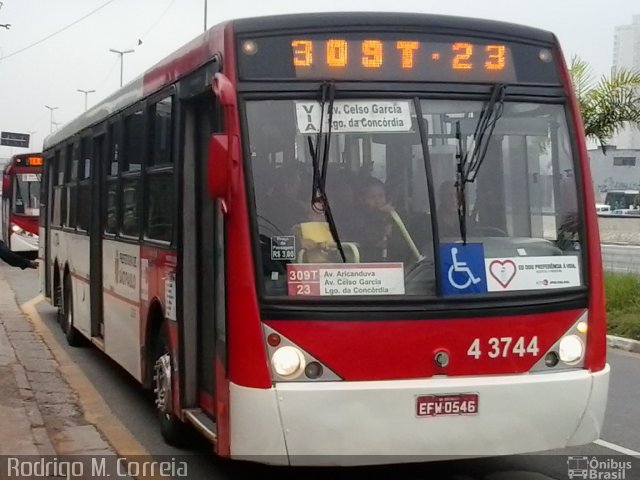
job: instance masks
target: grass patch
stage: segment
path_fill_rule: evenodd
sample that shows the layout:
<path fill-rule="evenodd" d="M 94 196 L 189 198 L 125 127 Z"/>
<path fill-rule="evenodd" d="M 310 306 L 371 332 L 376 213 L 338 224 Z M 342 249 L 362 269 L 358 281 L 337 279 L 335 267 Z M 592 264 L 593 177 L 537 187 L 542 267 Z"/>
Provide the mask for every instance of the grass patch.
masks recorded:
<path fill-rule="evenodd" d="M 605 284 L 607 315 L 607 325 L 608 333 L 613 335 L 640 340 L 640 276 L 628 274 L 623 274 L 605 273 Z"/>

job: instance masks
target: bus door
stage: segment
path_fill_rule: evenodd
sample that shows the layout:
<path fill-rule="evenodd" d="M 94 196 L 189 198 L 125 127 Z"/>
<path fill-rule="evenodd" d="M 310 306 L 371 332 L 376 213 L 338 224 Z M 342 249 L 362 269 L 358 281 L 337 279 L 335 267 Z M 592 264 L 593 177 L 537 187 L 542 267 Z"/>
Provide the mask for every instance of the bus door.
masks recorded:
<path fill-rule="evenodd" d="M 210 92 L 185 104 L 184 115 L 184 147 L 183 204 L 182 267 L 183 329 L 182 334 L 184 349 L 184 406 L 196 405 L 210 417 L 215 418 L 214 412 L 217 357 L 225 358 L 216 346 L 220 339 L 224 339 L 224 315 L 220 326 L 216 320 L 222 315 L 216 313 L 224 304 L 224 281 L 219 278 L 225 273 L 221 268 L 224 241 L 219 204 L 208 194 L 207 173 L 209 139 L 216 126 L 216 109 Z"/>
<path fill-rule="evenodd" d="M 102 199 L 101 184 L 105 171 L 104 165 L 105 159 L 104 151 L 105 145 L 105 135 L 101 134 L 92 138 L 92 162 L 91 169 L 93 173 L 91 184 L 91 212 L 93 212 L 90 228 L 90 253 L 91 309 L 91 337 L 97 337 L 103 340 L 104 334 L 102 260 L 102 223 L 101 219 L 102 211 L 101 203 Z"/>

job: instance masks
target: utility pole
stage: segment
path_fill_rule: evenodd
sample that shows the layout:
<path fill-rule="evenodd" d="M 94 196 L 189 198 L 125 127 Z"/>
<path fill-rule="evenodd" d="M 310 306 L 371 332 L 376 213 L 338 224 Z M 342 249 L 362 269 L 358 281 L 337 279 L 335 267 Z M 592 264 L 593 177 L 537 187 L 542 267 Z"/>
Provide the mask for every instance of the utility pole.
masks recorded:
<path fill-rule="evenodd" d="M 112 52 L 120 55 L 120 87 L 122 87 L 123 83 L 123 58 L 125 54 L 134 52 L 134 49 L 130 49 L 128 50 L 122 51 L 115 49 L 108 49 Z"/>
<path fill-rule="evenodd" d="M 87 108 L 87 98 L 89 93 L 93 93 L 96 91 L 94 90 L 89 90 L 77 89 L 78 92 L 83 93 L 85 97 L 84 100 L 84 109 L 86 112 Z"/>
<path fill-rule="evenodd" d="M 204 0 L 204 29 L 205 33 L 207 29 L 207 6 L 208 0 Z"/>
<path fill-rule="evenodd" d="M 50 110 L 50 133 L 54 132 L 53 131 L 54 122 L 53 117 L 53 111 L 59 108 L 60 107 L 53 107 L 46 105 L 44 107 Z"/>
<path fill-rule="evenodd" d="M 31 146 L 31 141 L 33 137 L 33 134 L 37 133 L 37 131 L 29 131 L 27 132 L 29 135 L 29 145 L 28 147 L 30 150 Z"/>

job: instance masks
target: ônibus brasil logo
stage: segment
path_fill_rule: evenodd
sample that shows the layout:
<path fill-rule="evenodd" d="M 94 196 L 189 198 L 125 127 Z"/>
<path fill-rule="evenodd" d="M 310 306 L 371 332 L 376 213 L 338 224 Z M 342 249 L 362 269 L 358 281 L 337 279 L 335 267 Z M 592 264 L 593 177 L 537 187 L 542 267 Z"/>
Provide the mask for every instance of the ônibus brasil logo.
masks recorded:
<path fill-rule="evenodd" d="M 623 461 L 612 458 L 600 459 L 595 456 L 569 456 L 567 460 L 568 475 L 569 479 L 579 478 L 592 480 L 625 480 L 627 471 L 631 469 L 632 465 L 631 461 Z"/>

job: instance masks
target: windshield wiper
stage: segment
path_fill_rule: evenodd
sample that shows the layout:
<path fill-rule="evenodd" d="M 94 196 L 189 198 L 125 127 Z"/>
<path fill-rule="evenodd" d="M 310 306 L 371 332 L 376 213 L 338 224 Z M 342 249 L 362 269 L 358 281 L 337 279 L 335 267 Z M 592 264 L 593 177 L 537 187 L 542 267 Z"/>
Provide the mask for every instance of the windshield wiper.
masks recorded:
<path fill-rule="evenodd" d="M 326 192 L 326 180 L 331 139 L 334 97 L 335 97 L 335 85 L 332 83 L 323 83 L 320 90 L 320 124 L 316 138 L 316 144 L 314 148 L 311 137 L 308 137 L 308 146 L 312 162 L 313 173 L 312 188 L 311 206 L 314 212 L 323 213 L 328 224 L 330 232 L 340 254 L 343 263 L 346 263 L 346 258 L 343 247 L 338 234 L 337 229 Z M 323 135 L 324 113 L 326 104 L 328 104 L 328 131 L 325 137 L 322 152 L 322 159 L 320 162 L 320 147 Z"/>
<path fill-rule="evenodd" d="M 466 197 L 466 184 L 474 182 L 486 155 L 490 140 L 496 124 L 503 112 L 506 84 L 497 84 L 492 88 L 490 100 L 484 104 L 473 135 L 473 147 L 469 150 L 465 150 L 460 129 L 460 121 L 456 122 L 457 157 L 456 186 L 457 210 L 461 239 L 466 246 L 466 222 L 467 218 Z"/>

